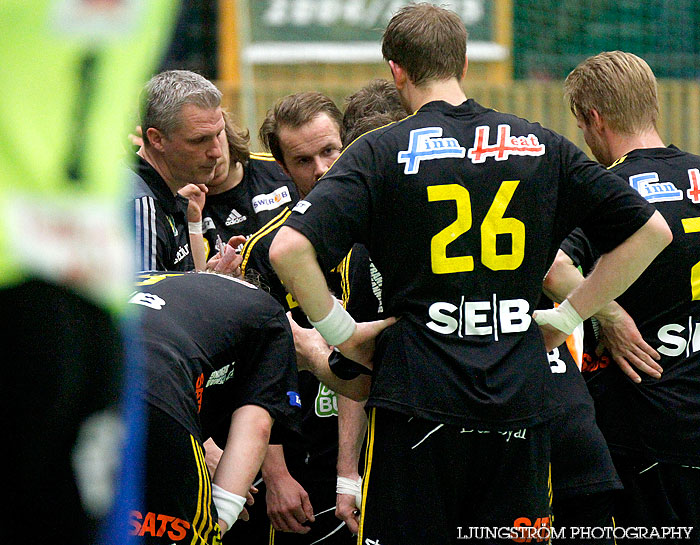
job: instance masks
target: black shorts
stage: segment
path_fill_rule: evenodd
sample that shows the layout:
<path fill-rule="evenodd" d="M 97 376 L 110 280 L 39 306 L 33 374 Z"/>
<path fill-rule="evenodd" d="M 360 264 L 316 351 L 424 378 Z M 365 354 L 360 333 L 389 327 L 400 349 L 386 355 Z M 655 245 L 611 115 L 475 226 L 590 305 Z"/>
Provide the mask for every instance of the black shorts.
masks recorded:
<path fill-rule="evenodd" d="M 625 488 L 615 506 L 615 522 L 618 527 L 627 528 L 661 529 L 666 528 L 693 528 L 688 537 L 683 529 L 673 536 L 668 535 L 663 539 L 652 536 L 650 543 L 694 545 L 700 544 L 700 468 L 649 460 L 641 456 L 613 453 L 613 459 Z M 629 539 L 617 538 L 618 544 L 639 542 L 640 537 L 633 535 Z"/>
<path fill-rule="evenodd" d="M 382 409 L 372 409 L 370 413 L 359 542 L 363 544 L 402 545 L 415 542 L 424 545 L 443 545 L 447 543 L 482 543 L 546 542 L 549 536 L 551 497 L 549 462 L 549 427 L 545 425 L 514 431 L 479 431 L 423 420 Z"/>
<path fill-rule="evenodd" d="M 556 393 L 566 400 L 566 410 L 550 422 L 551 446 L 552 484 L 554 495 L 554 513 L 556 517 L 557 502 L 575 497 L 622 489 L 622 485 L 614 467 L 606 441 L 596 422 L 593 400 L 587 390 L 585 382 L 569 353 L 562 348 L 559 357 L 566 365 L 566 373 L 553 374 L 553 382 Z"/>
<path fill-rule="evenodd" d="M 578 542 L 574 528 L 613 527 L 613 503 L 622 486 L 614 466 L 606 443 L 596 423 L 592 406 L 584 403 L 570 407 L 551 423 L 551 455 L 553 498 L 553 526 L 559 529 L 566 528 L 564 537 L 572 545 Z M 590 539 L 583 542 L 601 545 L 614 545 L 614 539 L 609 533 L 599 539 Z"/>
<path fill-rule="evenodd" d="M 206 465 L 203 446 L 181 425 L 158 408 L 147 404 L 148 420 L 148 433 L 144 482 L 145 488 L 144 504 L 131 510 L 129 522 L 131 535 L 139 537 L 138 542 L 167 545 L 178 544 L 216 545 L 221 544 L 217 513 L 212 501 L 211 479 Z"/>

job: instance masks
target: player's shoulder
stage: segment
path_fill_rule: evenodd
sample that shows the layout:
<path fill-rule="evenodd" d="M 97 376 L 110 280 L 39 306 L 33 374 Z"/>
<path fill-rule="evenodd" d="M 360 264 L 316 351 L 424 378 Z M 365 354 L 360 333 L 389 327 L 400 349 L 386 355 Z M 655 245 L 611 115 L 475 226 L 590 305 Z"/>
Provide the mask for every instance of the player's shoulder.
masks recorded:
<path fill-rule="evenodd" d="M 210 272 L 175 272 L 147 271 L 138 274 L 134 281 L 135 292 L 131 301 L 160 310 L 168 306 L 174 308 L 178 307 L 177 301 L 183 304 L 196 299 L 202 307 L 218 308 L 226 306 L 230 302 L 233 308 L 239 309 L 251 307 L 256 309 L 252 314 L 260 314 L 261 310 L 266 309 L 271 316 L 279 311 L 278 303 L 263 289 L 250 280 L 229 275 Z M 147 296 L 135 295 L 137 291 Z"/>
<path fill-rule="evenodd" d="M 144 198 L 148 198 L 156 200 L 156 195 L 148 184 L 140 177 L 134 173 L 133 178 L 131 182 L 131 197 L 135 200 L 139 200 Z"/>
<path fill-rule="evenodd" d="M 132 198 L 139 199 L 146 197 L 157 198 L 153 190 L 144 177 L 133 167 L 131 165 L 123 164 L 121 168 L 124 181 L 129 185 Z"/>
<path fill-rule="evenodd" d="M 284 172 L 278 162 L 273 158 L 271 154 L 263 153 L 252 153 L 244 171 L 244 182 L 247 188 L 246 191 L 251 195 L 258 195 L 262 197 L 268 196 L 276 202 L 296 202 L 298 198 L 296 187 L 289 176 Z"/>
<path fill-rule="evenodd" d="M 662 148 L 644 148 L 633 150 L 622 156 L 610 165 L 608 169 L 617 174 L 624 176 L 644 171 L 654 171 L 660 168 L 684 171 L 700 168 L 700 156 L 681 150 L 674 145 L 670 145 Z"/>
<path fill-rule="evenodd" d="M 481 105 L 475 100 L 470 98 L 458 105 L 453 105 L 443 101 L 434 101 L 425 105 L 412 115 L 407 117 L 402 124 L 396 128 L 400 131 L 411 132 L 417 129 L 425 127 L 451 127 L 471 134 L 474 130 L 480 127 L 488 127 L 491 140 L 503 137 L 524 136 L 531 134 L 537 135 L 540 139 L 561 138 L 561 136 L 538 123 L 511 113 L 503 112 Z M 507 135 L 502 135 L 500 131 L 506 131 Z"/>
<path fill-rule="evenodd" d="M 251 152 L 248 163 L 246 166 L 251 175 L 276 180 L 290 180 L 288 176 L 283 171 L 279 164 L 270 153 L 260 152 Z"/>
<path fill-rule="evenodd" d="M 259 267 L 265 264 L 269 264 L 268 252 L 273 239 L 280 227 L 284 224 L 292 212 L 286 205 L 282 210 L 257 231 L 248 237 L 245 242 L 241 253 L 243 260 L 241 267 L 244 272 L 252 263 Z"/>

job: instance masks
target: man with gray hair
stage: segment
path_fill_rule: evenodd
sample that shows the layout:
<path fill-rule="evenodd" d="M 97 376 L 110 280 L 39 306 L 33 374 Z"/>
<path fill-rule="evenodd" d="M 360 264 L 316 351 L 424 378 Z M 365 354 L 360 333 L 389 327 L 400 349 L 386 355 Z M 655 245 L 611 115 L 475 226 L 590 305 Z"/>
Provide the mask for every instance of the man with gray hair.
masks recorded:
<path fill-rule="evenodd" d="M 196 184 L 206 194 L 206 184 L 212 181 L 223 164 L 224 121 L 220 104 L 222 93 L 207 79 L 193 72 L 181 70 L 171 70 L 155 75 L 144 87 L 141 125 L 143 133 L 143 146 L 138 150 L 136 162 L 129 167 L 133 174 L 137 247 L 136 266 L 138 270 L 190 270 L 194 268 L 187 218 L 188 200 L 177 193 L 188 184 Z"/>

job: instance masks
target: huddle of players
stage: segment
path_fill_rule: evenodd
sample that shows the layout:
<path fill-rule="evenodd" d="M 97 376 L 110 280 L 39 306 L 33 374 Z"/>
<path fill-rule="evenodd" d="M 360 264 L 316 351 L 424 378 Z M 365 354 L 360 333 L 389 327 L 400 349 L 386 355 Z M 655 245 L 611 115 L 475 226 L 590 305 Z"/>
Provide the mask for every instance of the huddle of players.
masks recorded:
<path fill-rule="evenodd" d="M 489 110 L 445 87 L 436 100 L 420 103 L 427 82 L 460 83 L 467 60 L 459 55 L 463 25 L 453 14 L 427 4 L 402 9 L 388 26 L 384 46 L 396 86 L 375 82 L 350 99 L 344 117 L 330 100 L 316 92 L 282 98 L 268 114 L 260 132 L 273 157 L 234 153 L 231 135 L 240 133 L 225 115 L 225 126 L 210 123 L 207 192 L 200 221 L 188 226 L 188 204 L 150 163 L 140 166 L 168 199 L 142 191 L 136 200 L 140 216 L 167 201 L 149 233 L 155 249 L 169 248 L 172 270 L 192 270 L 186 247 L 203 231 L 209 258 L 221 238 L 223 253 L 234 252 L 231 270 L 256 278 L 283 308 L 275 307 L 262 289 L 210 275 L 149 275 L 140 281 L 138 303 L 159 316 L 179 308 L 179 324 L 190 339 L 211 338 L 212 348 L 181 359 L 178 334 L 153 325 L 152 350 L 177 365 L 176 380 L 155 376 L 146 395 L 157 419 L 163 411 L 192 435 L 197 469 L 193 485 L 155 494 L 198 497 L 207 516 L 195 521 L 182 510 L 177 528 L 135 517 L 134 532 L 151 540 L 197 535 L 201 543 L 219 540 L 215 512 L 228 530 L 222 541 L 311 543 L 352 542 L 354 537 L 334 517 L 338 443 L 361 447 L 362 424 L 339 438 L 335 394 L 308 372 L 296 373 L 292 331 L 280 312 L 290 310 L 294 329 L 324 320 L 304 293 L 304 284 L 269 256 L 272 241 L 284 226 L 314 243 L 325 281 L 357 320 L 402 316 L 380 339 L 368 412 L 370 419 L 360 517 L 351 510 L 342 513 L 347 526 L 376 543 L 443 543 L 457 540 L 457 526 L 611 526 L 613 513 L 618 526 L 700 526 L 696 496 L 700 486 L 700 386 L 693 339 L 698 251 L 691 234 L 700 230 L 691 212 L 700 192 L 700 159 L 653 139 L 658 108 L 653 74 L 641 59 L 618 52 L 596 56 L 581 64 L 567 79 L 566 94 L 594 156 L 629 184 L 606 172 L 559 135 L 518 118 Z M 666 218 L 675 239 L 639 278 L 626 269 L 616 287 L 619 305 L 602 309 L 570 294 L 583 280 L 574 265 L 606 275 L 606 257 L 619 247 L 650 260 L 668 243 L 642 237 L 644 251 L 624 245 L 660 215 Z M 595 358 L 596 341 L 585 337 L 587 359 L 560 341 L 592 313 L 608 347 L 627 373 L 612 365 L 590 377 L 588 389 L 576 363 Z M 246 465 L 248 486 L 261 466 L 270 524 L 259 493 L 248 524 L 233 524 L 244 506 L 247 487 L 232 482 L 239 439 L 253 430 L 259 432 L 253 464 Z M 504 223 L 480 231 L 493 245 L 483 250 L 477 281 L 460 259 L 475 254 L 463 216 L 465 201 L 476 218 L 498 218 Z M 552 350 L 546 360 L 538 327 L 518 313 L 517 303 L 541 309 L 542 281 L 562 238 L 579 224 L 583 229 L 566 240 L 543 286 L 561 306 L 535 315 Z M 209 437 L 224 448 L 207 497 L 190 492 L 207 480 L 202 446 Z M 501 319 L 486 336 L 479 314 L 459 300 L 490 301 L 496 290 Z M 440 28 L 457 41 L 452 47 L 421 42 L 409 27 L 418 20 Z M 343 370 L 337 390 L 357 399 L 370 395 L 362 370 Z M 419 41 L 433 67 L 416 66 L 396 35 Z M 237 434 L 242 407 L 261 406 L 275 419 L 253 420 Z M 458 146 L 430 155 L 416 143 L 422 137 Z M 456 218 L 453 203 L 457 203 L 456 237 L 442 243 L 434 234 Z M 172 430 L 152 440 L 150 452 L 170 451 Z M 225 242 L 250 231 L 240 256 Z M 210 299 L 222 302 L 231 293 L 230 311 L 209 312 Z M 653 376 L 630 380 L 629 363 Z M 495 141 L 512 145 L 511 156 L 499 157 Z M 237 172 L 238 181 L 217 192 L 215 180 L 227 180 Z M 322 344 L 317 363 L 319 374 L 331 351 Z M 268 342 L 266 323 L 275 323 L 274 342 Z M 338 504 L 355 494 L 341 486 Z M 165 504 L 158 512 L 174 518 L 174 507 Z M 285 362 L 283 373 L 270 372 L 276 360 Z M 417 503 L 429 515 L 417 517 L 412 507 Z M 511 237 L 510 248 L 497 241 L 504 235 Z M 302 413 L 301 427 L 294 423 L 294 411 Z M 425 196 L 417 198 L 412 185 L 419 185 Z M 363 420 L 364 407 L 350 409 Z M 422 308 L 432 320 L 425 329 Z M 342 336 L 332 343 L 344 351 Z"/>

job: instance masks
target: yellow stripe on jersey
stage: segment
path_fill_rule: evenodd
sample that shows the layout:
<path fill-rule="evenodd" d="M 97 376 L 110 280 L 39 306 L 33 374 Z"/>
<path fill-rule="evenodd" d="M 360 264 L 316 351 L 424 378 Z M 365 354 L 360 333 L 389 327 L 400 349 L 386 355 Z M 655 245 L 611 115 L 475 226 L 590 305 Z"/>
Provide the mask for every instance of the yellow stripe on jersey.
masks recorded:
<path fill-rule="evenodd" d="M 385 124 L 378 127 L 376 127 L 365 132 L 361 134 L 351 141 L 346 147 L 353 144 L 356 141 L 363 136 L 370 133 L 403 120 L 402 118 L 402 120 L 394 121 Z M 416 114 L 411 114 L 414 115 Z"/>
<path fill-rule="evenodd" d="M 216 531 L 216 535 L 211 542 L 215 545 L 220 543 L 218 526 L 213 520 L 211 506 L 212 499 L 211 494 L 211 482 L 205 460 L 204 454 L 200 445 L 194 437 L 190 435 L 195 461 L 196 461 L 199 481 L 199 489 L 196 514 L 192 522 L 192 528 L 193 534 L 191 545 L 210 544 L 209 537 L 212 531 Z"/>
<path fill-rule="evenodd" d="M 197 504 L 197 509 L 194 517 L 192 523 L 193 537 L 191 543 L 193 545 L 197 542 L 198 533 L 195 528 L 199 523 L 200 519 L 203 515 L 202 511 L 203 497 L 204 493 L 202 483 L 202 477 L 199 468 L 199 462 L 197 452 L 198 445 L 194 437 L 190 435 L 190 438 L 198 469 L 199 484 L 199 488 Z"/>
<path fill-rule="evenodd" d="M 352 248 L 345 257 L 337 267 L 337 271 L 341 276 L 341 280 L 342 300 L 344 308 L 346 308 L 349 301 L 350 293 L 350 284 L 349 277 L 350 261 L 352 252 Z"/>
<path fill-rule="evenodd" d="M 615 161 L 608 167 L 606 168 L 610 169 L 624 162 L 627 157 L 627 155 L 624 155 Z"/>
<path fill-rule="evenodd" d="M 270 525 L 269 540 L 268 545 L 274 545 L 275 539 L 275 530 L 271 523 Z"/>
<path fill-rule="evenodd" d="M 264 161 L 275 161 L 275 159 L 272 155 L 271 153 L 263 152 L 251 152 L 250 155 L 251 158 Z"/>
<path fill-rule="evenodd" d="M 372 458 L 374 443 L 375 422 L 376 414 L 376 408 L 372 407 L 370 411 L 368 423 L 367 438 L 365 461 L 365 469 L 362 486 L 362 493 L 361 510 L 358 537 L 358 545 L 363 545 L 363 535 L 367 492 L 371 469 L 372 469 Z"/>
<path fill-rule="evenodd" d="M 377 127 L 368 131 L 345 146 L 338 156 L 331 165 L 326 171 L 326 174 L 332 167 L 351 145 L 355 142 L 362 136 L 371 132 L 373 132 L 389 125 L 397 123 L 401 123 L 407 119 L 414 116 L 418 112 L 413 112 L 415 113 L 409 115 L 402 119 L 397 121 L 394 121 L 388 124 L 381 127 Z M 325 176 L 325 172 L 321 177 Z"/>
<path fill-rule="evenodd" d="M 246 272 L 246 268 L 252 249 L 259 240 L 284 223 L 291 213 L 288 207 L 286 207 L 276 216 L 255 233 L 248 238 L 244 245 L 242 252 L 243 260 L 241 264 L 241 273 L 243 277 Z"/>
<path fill-rule="evenodd" d="M 185 273 L 141 273 L 136 276 L 137 279 L 142 279 L 142 280 L 135 282 L 135 286 L 146 286 L 155 284 L 169 277 L 180 276 L 184 275 Z"/>
<path fill-rule="evenodd" d="M 212 543 L 216 545 L 221 543 L 220 529 L 218 525 L 218 520 L 213 519 L 213 512 L 212 508 L 213 502 L 213 498 L 211 478 L 206 464 L 205 455 L 202 447 L 198 444 L 200 474 L 205 483 L 205 491 L 204 506 L 206 510 L 206 523 L 202 528 L 202 536 L 205 543 Z"/>

